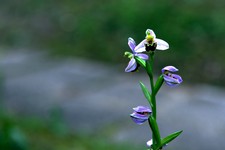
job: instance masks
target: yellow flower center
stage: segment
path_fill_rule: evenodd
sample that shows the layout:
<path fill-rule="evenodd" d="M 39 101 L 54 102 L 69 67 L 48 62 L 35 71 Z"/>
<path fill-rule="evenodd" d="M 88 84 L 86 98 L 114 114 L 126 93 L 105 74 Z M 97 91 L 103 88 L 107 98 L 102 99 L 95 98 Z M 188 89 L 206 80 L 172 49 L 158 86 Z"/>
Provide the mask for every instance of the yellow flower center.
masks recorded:
<path fill-rule="evenodd" d="M 148 34 L 147 36 L 146 34 L 146 39 L 148 43 L 149 44 L 153 44 L 154 40 L 154 37 L 152 35 Z"/>

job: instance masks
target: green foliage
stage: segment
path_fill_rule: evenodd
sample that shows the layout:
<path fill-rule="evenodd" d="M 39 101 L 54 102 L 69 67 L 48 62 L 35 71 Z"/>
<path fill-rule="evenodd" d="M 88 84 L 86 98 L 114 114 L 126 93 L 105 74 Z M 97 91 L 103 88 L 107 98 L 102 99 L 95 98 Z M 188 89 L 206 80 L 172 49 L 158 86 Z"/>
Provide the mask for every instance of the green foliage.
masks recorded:
<path fill-rule="evenodd" d="M 183 131 L 178 131 L 176 132 L 175 132 L 169 135 L 161 140 L 161 146 L 159 148 L 166 145 L 167 144 L 173 140 L 180 135 Z"/>
<path fill-rule="evenodd" d="M 138 148 L 132 145 L 132 146 L 127 143 L 118 143 L 110 141 L 110 139 L 106 138 L 102 135 L 102 136 L 98 135 L 94 135 L 76 134 L 76 132 L 65 132 L 62 135 L 61 128 L 62 127 L 58 128 L 58 124 L 54 117 L 52 121 L 41 121 L 37 118 L 18 118 L 14 116 L 4 115 L 0 114 L 0 149 L 3 150 L 82 150 L 90 150 L 88 149 L 97 150 L 112 150 L 127 149 L 134 150 Z M 54 114 L 59 112 L 53 112 L 53 116 Z M 63 127 L 68 129 L 65 126 Z"/>
<path fill-rule="evenodd" d="M 157 80 L 155 85 L 154 94 L 156 95 L 161 87 L 164 81 L 163 75 L 160 75 Z"/>
<path fill-rule="evenodd" d="M 156 145 L 152 145 L 155 146 L 157 145 L 157 146 L 161 145 L 161 138 L 160 133 L 156 119 L 152 116 L 150 116 L 149 119 L 150 124 L 151 128 L 154 138 L 156 141 Z"/>
<path fill-rule="evenodd" d="M 144 60 L 140 58 L 135 56 L 134 59 L 135 57 L 135 59 L 138 63 L 139 64 L 143 67 L 145 68 L 146 67 L 146 63 L 145 60 Z"/>
<path fill-rule="evenodd" d="M 7 116 L 3 115 L 1 115 L 0 118 L 0 149 L 9 150 L 27 150 L 27 140 L 23 132 L 18 127 L 13 120 L 9 119 Z"/>
<path fill-rule="evenodd" d="M 158 38 L 163 37 L 170 45 L 170 51 L 175 53 L 168 52 L 160 53 L 156 65 L 159 67 L 164 67 L 163 65 L 168 63 L 179 68 L 184 68 L 181 73 L 185 80 L 205 82 L 211 82 L 217 84 L 225 84 L 225 80 L 222 75 L 225 70 L 225 53 L 224 49 L 225 45 L 225 41 L 224 37 L 225 33 L 225 22 L 223 21 L 225 17 L 224 1 L 218 0 L 210 1 L 212 0 L 169 0 L 141 0 L 121 0 L 108 1 L 98 0 L 93 1 L 87 0 L 64 1 L 54 0 L 45 1 L 43 0 L 25 0 L 21 1 L 13 0 L 9 1 L 3 0 L 0 3 L 0 17 L 1 15 L 0 30 L 1 35 L 0 42 L 1 46 L 28 47 L 46 50 L 47 49 L 53 54 L 59 56 L 80 56 L 114 63 L 127 62 L 121 56 L 124 51 L 129 49 L 127 45 L 127 38 L 131 36 L 139 43 L 144 37 L 146 28 L 150 28 L 154 30 Z"/>
<path fill-rule="evenodd" d="M 141 82 L 140 81 L 140 85 L 143 93 L 145 97 L 148 101 L 151 106 L 152 107 L 153 107 L 152 104 L 151 99 L 151 95 L 146 86 Z"/>

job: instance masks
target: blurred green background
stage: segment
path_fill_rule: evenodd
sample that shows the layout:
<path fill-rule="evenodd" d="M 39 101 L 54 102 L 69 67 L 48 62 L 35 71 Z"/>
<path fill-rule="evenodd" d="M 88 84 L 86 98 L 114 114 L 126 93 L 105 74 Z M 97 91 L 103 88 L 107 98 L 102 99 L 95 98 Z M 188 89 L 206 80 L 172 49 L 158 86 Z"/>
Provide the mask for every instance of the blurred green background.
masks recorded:
<path fill-rule="evenodd" d="M 39 50 L 48 51 L 53 56 L 67 57 L 70 56 L 88 58 L 115 64 L 127 62 L 126 58 L 122 58 L 124 51 L 130 51 L 126 41 L 128 37 L 133 37 L 138 44 L 144 37 L 146 28 L 150 28 L 154 30 L 158 38 L 165 39 L 170 45 L 170 50 L 165 52 L 157 52 L 159 53 L 155 64 L 161 67 L 168 65 L 174 65 L 180 68 L 181 73 L 186 82 L 193 82 L 210 83 L 218 85 L 225 85 L 225 79 L 222 74 L 225 70 L 225 52 L 224 48 L 225 44 L 225 8 L 225 1 L 219 0 L 156 0 L 115 0 L 111 1 L 97 0 L 93 1 L 87 0 L 66 0 L 62 1 L 50 0 L 24 0 L 20 1 L 14 0 L 1 0 L 0 11 L 0 31 L 1 35 L 0 40 L 1 47 L 28 47 L 33 50 Z"/>
<path fill-rule="evenodd" d="M 225 79 L 223 73 L 225 70 L 225 1 L 219 0 L 112 0 L 110 1 L 100 0 L 22 0 L 0 0 L 0 43 L 1 51 L 15 50 L 21 48 L 26 48 L 32 51 L 47 51 L 50 57 L 71 58 L 79 57 L 102 62 L 109 64 L 122 65 L 125 67 L 128 61 L 123 55 L 125 51 L 130 51 L 127 42 L 127 37 L 133 37 L 137 43 L 143 39 L 147 28 L 153 29 L 158 38 L 165 40 L 170 44 L 170 50 L 163 52 L 157 52 L 157 58 L 154 66 L 161 68 L 167 65 L 173 65 L 180 69 L 180 73 L 184 79 L 184 82 L 191 84 L 202 83 L 225 86 Z M 31 121 L 21 120 L 7 115 L 3 115 L 0 119 L 0 145 L 5 150 L 13 150 L 22 149 L 38 150 L 42 149 L 51 150 L 63 149 L 68 150 L 73 146 L 80 150 L 91 149 L 122 149 L 130 145 L 123 145 L 117 146 L 112 143 L 105 142 L 101 136 L 94 141 L 89 141 L 90 137 L 69 135 L 65 132 L 66 135 L 56 135 L 48 127 L 52 123 L 34 123 Z M 18 143 L 18 148 L 7 147 L 13 142 Z M 30 139 L 30 144 L 26 144 L 26 138 Z M 62 144 L 55 146 L 58 142 Z M 25 139 L 23 133 L 27 135 Z M 42 141 L 36 139 L 46 139 Z M 37 130 L 38 133 L 32 132 Z M 66 136 L 66 139 L 61 137 Z"/>

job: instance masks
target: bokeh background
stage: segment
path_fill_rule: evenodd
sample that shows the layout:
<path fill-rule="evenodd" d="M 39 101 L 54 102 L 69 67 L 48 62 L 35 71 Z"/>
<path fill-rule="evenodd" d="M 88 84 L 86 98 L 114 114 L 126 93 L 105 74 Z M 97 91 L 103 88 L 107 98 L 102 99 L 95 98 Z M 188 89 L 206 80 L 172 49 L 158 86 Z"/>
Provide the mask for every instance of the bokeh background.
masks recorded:
<path fill-rule="evenodd" d="M 221 0 L 141 0 L 115 0 L 111 1 L 95 0 L 66 0 L 62 1 L 52 0 L 9 0 L 0 0 L 0 16 L 1 90 L 0 149 L 9 150 L 38 150 L 42 149 L 53 150 L 120 149 L 145 149 L 145 140 L 151 136 L 145 135 L 148 130 L 147 123 L 144 127 L 133 125 L 129 117 L 132 107 L 143 104 L 147 104 L 138 85 L 138 81 L 143 81 L 148 85 L 148 81 L 143 71 L 133 74 L 127 74 L 123 73 L 128 61 L 123 55 L 125 51 L 129 51 L 126 38 L 133 37 L 138 43 L 143 39 L 147 28 L 153 29 L 157 36 L 170 44 L 170 50 L 162 52 L 157 52 L 154 66 L 156 75 L 160 73 L 160 69 L 166 65 L 173 65 L 180 69 L 179 73 L 185 81 L 180 87 L 173 89 L 164 86 L 158 99 L 166 99 L 159 102 L 159 123 L 164 136 L 174 131 L 185 128 L 182 136 L 165 149 L 224 149 L 225 121 L 224 117 L 225 55 L 225 1 Z"/>

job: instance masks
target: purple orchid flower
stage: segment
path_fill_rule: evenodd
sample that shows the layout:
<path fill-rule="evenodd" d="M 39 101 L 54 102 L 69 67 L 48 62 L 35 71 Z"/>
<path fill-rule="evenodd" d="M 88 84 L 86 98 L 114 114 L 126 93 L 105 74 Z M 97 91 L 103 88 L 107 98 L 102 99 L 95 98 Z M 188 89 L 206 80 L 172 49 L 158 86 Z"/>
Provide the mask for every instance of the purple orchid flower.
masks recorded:
<path fill-rule="evenodd" d="M 139 44 L 135 47 L 135 51 L 137 52 L 145 50 L 148 51 L 161 50 L 165 50 L 169 49 L 169 44 L 165 41 L 161 39 L 156 38 L 156 36 L 153 30 L 149 29 L 147 29 L 146 32 L 146 38 Z"/>
<path fill-rule="evenodd" d="M 145 51 L 146 50 L 140 51 L 139 49 L 138 53 L 135 49 L 136 48 L 136 44 L 134 40 L 130 37 L 128 39 L 128 44 L 130 48 L 132 51 L 132 53 L 127 52 L 124 54 L 129 56 L 127 57 L 131 59 L 130 60 L 127 67 L 125 68 L 125 72 L 133 72 L 137 70 L 139 66 L 139 65 L 136 61 L 134 57 L 135 56 L 140 58 L 144 60 L 147 60 L 148 59 L 148 55 L 140 53 Z"/>
<path fill-rule="evenodd" d="M 135 111 L 131 114 L 130 115 L 130 116 L 135 123 L 140 125 L 143 124 L 147 119 L 148 121 L 148 119 L 152 112 L 150 108 L 145 106 L 138 106 L 132 109 Z"/>
<path fill-rule="evenodd" d="M 171 72 L 176 72 L 179 70 L 173 66 L 167 66 L 163 68 L 162 71 L 163 76 L 165 81 L 168 86 L 174 87 L 178 85 L 183 81 L 181 77 L 182 76 L 180 76 L 176 74 L 172 74 Z"/>

